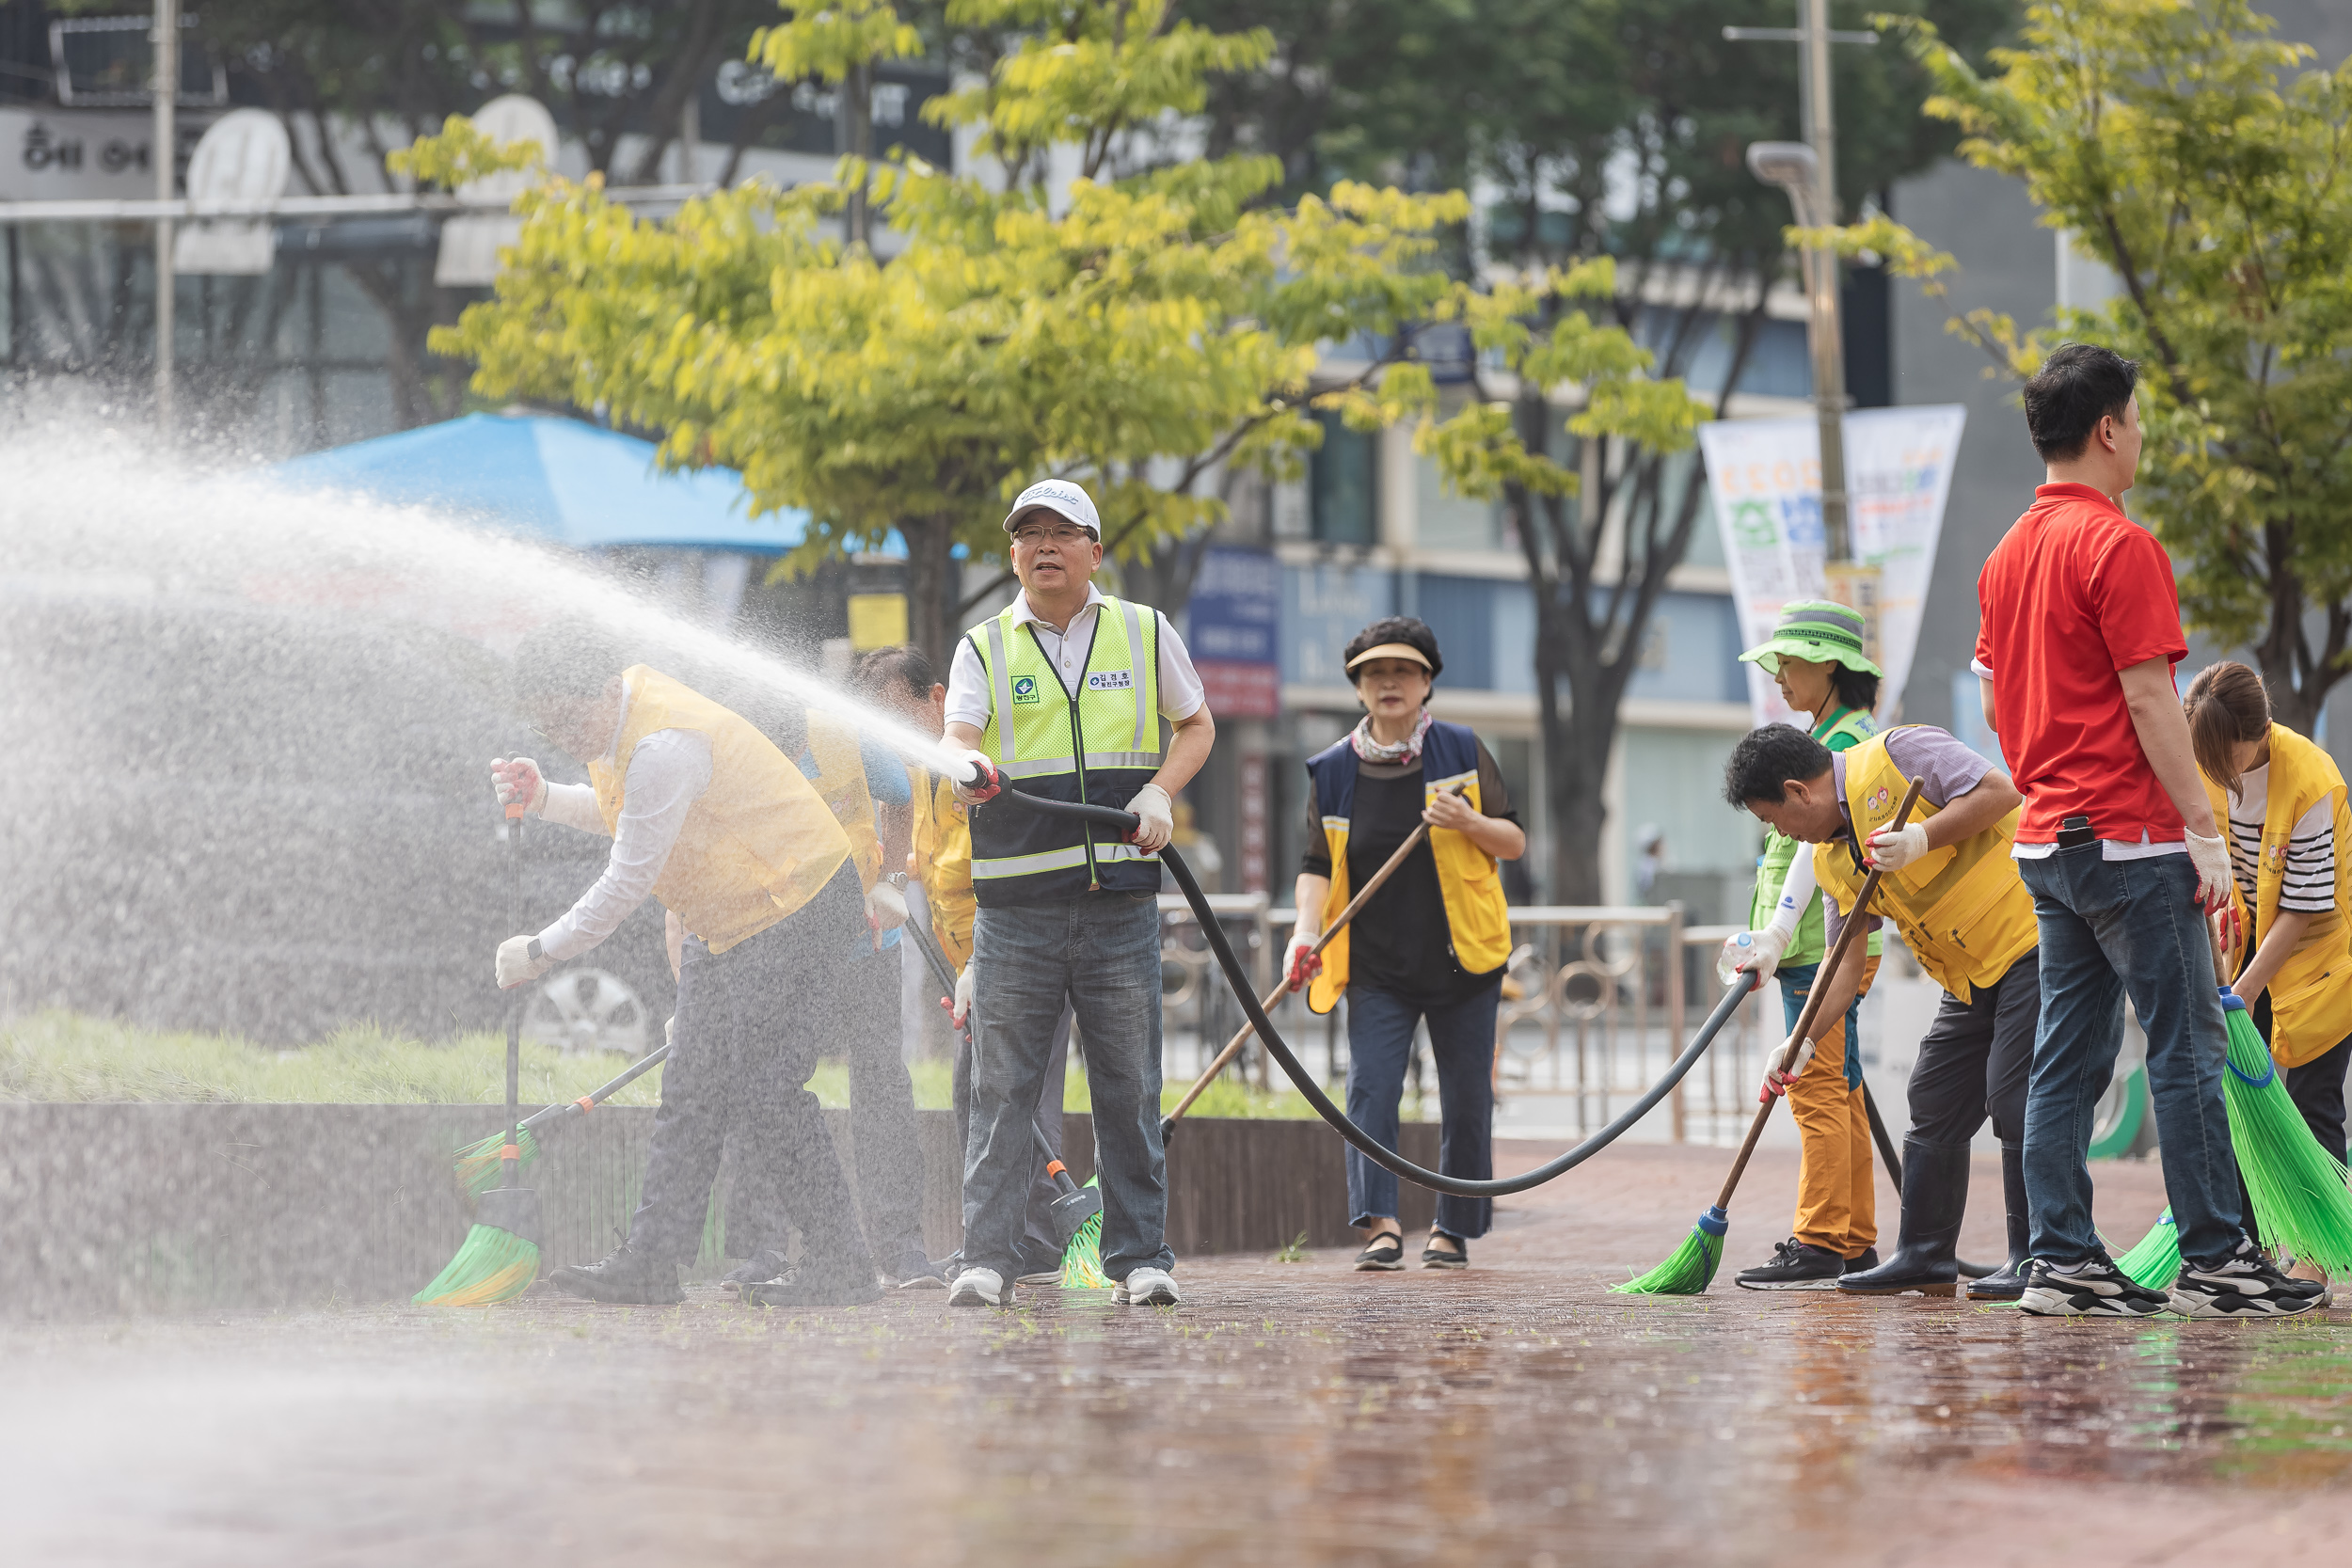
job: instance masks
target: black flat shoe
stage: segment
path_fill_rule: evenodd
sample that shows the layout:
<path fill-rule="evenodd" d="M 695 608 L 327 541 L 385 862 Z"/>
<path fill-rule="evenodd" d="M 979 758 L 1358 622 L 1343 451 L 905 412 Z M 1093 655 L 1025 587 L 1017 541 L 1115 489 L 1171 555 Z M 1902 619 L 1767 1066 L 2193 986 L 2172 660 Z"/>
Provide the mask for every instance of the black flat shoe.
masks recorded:
<path fill-rule="evenodd" d="M 1421 1265 L 1425 1270 L 1459 1270 L 1467 1267 L 1467 1242 L 1457 1238 L 1448 1238 L 1454 1241 L 1456 1250 L 1449 1251 L 1438 1248 L 1433 1245 L 1425 1246 L 1421 1256 Z"/>
<path fill-rule="evenodd" d="M 1357 1256 L 1353 1267 L 1359 1272 L 1388 1272 L 1401 1270 L 1403 1254 L 1401 1233 L 1381 1233 L 1374 1238 Z"/>

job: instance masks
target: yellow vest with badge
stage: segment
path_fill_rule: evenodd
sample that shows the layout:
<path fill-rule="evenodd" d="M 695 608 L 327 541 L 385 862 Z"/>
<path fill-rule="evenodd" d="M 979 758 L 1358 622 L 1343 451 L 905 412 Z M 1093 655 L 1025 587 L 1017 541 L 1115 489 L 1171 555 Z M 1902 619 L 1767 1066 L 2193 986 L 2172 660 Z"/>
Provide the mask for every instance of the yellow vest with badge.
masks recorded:
<path fill-rule="evenodd" d="M 1458 831 L 1433 827 L 1426 838 L 1435 863 L 1454 958 L 1466 974 L 1483 974 L 1502 968 L 1511 952 L 1508 909 L 1496 860 Z M 1307 762 L 1329 849 L 1331 869 L 1322 918 L 1325 930 L 1352 897 L 1347 853 L 1354 794 L 1359 763 L 1352 744 L 1345 738 Z M 1468 727 L 1434 721 L 1423 739 L 1422 757 L 1425 802 L 1459 785 L 1470 808 L 1480 811 L 1478 741 Z M 1323 952 L 1323 968 L 1309 987 L 1309 1006 L 1315 1013 L 1329 1013 L 1347 986 L 1349 974 L 1349 931 L 1342 927 Z"/>
<path fill-rule="evenodd" d="M 588 769 L 607 831 L 615 832 L 626 802 L 626 778 L 635 749 L 648 736 L 667 729 L 703 734 L 711 748 L 712 781 L 691 806 L 652 893 L 717 955 L 797 911 L 818 894 L 850 856 L 848 836 L 797 766 L 746 721 L 673 679 L 641 664 L 625 672 L 626 705 L 622 732 L 611 761 L 593 762 Z"/>
<path fill-rule="evenodd" d="M 2232 877 L 2232 901 L 2256 942 L 2277 921 L 2288 846 L 2296 824 L 2322 799 L 2332 797 L 2336 909 L 2313 915 L 2305 933 L 2268 987 L 2272 1022 L 2270 1044 L 2274 1060 L 2282 1067 L 2298 1067 L 2328 1052 L 2352 1033 L 2352 923 L 2347 923 L 2347 881 L 2352 879 L 2352 813 L 2347 812 L 2345 780 L 2328 752 L 2304 736 L 2273 722 L 2270 731 L 2269 783 L 2260 846 L 2253 919 L 2248 923 L 2242 893 Z M 2216 817 L 2229 835 L 2227 791 L 2211 780 L 2204 781 Z"/>
<path fill-rule="evenodd" d="M 1959 1002 L 1967 1003 L 1975 988 L 1993 984 L 2040 941 L 2033 901 L 2010 855 L 2020 814 L 2014 809 L 1997 824 L 1956 844 L 1947 846 L 1882 877 L 1872 912 L 1891 918 L 1925 971 Z M 1904 732 L 1897 729 L 1876 736 L 1845 752 L 1845 794 L 1853 838 L 1815 846 L 1816 881 L 1851 915 L 1867 873 L 1855 858 L 1874 832 L 1889 827 L 1911 781 L 1895 764 L 1888 751 L 1889 737 Z M 1941 813 L 1922 796 L 1910 821 L 1924 823 Z"/>
<path fill-rule="evenodd" d="M 925 776 L 914 791 L 913 847 L 934 934 L 951 962 L 960 971 L 970 959 L 977 906 L 971 872 L 972 839 L 965 808 L 955 797 L 951 780 Z"/>
<path fill-rule="evenodd" d="M 871 892 L 882 871 L 882 849 L 877 829 L 877 820 L 857 731 L 839 717 L 812 707 L 806 715 L 807 745 L 818 771 L 810 783 L 847 832 L 863 890 Z"/>

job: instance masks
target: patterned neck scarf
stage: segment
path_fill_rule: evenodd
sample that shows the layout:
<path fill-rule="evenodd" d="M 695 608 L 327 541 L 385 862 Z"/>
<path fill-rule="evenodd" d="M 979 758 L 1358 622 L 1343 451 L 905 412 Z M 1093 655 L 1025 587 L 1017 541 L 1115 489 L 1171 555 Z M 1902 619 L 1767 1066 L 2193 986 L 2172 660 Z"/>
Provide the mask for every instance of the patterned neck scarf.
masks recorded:
<path fill-rule="evenodd" d="M 1432 714 L 1424 706 L 1411 734 L 1402 742 L 1385 743 L 1374 738 L 1369 713 L 1362 719 L 1350 735 L 1350 742 L 1360 761 L 1409 767 L 1418 762 L 1425 736 L 1433 721 Z"/>

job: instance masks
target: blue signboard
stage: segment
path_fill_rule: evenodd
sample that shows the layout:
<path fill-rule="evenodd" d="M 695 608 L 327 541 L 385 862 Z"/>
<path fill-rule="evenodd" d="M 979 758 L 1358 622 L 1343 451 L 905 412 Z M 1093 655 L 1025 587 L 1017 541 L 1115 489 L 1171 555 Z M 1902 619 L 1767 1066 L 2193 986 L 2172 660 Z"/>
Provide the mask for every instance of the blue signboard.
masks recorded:
<path fill-rule="evenodd" d="M 1185 639 L 1215 711 L 1244 717 L 1271 717 L 1278 711 L 1281 571 L 1270 551 L 1217 546 L 1205 550 L 1188 603 Z"/>

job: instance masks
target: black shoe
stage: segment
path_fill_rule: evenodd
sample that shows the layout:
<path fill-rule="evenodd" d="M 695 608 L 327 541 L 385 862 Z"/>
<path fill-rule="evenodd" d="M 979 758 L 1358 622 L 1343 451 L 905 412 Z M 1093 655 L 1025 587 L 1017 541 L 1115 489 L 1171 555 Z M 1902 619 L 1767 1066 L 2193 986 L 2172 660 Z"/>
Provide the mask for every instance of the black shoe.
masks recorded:
<path fill-rule="evenodd" d="M 780 1276 L 787 1271 L 787 1259 L 771 1250 L 762 1249 L 723 1275 L 720 1284 L 723 1291 L 735 1292 Z"/>
<path fill-rule="evenodd" d="M 777 1308 L 804 1309 L 854 1306 L 873 1302 L 882 1293 L 870 1268 L 862 1264 L 818 1270 L 803 1263 L 779 1277 L 747 1287 L 743 1298 L 747 1304 Z"/>
<path fill-rule="evenodd" d="M 2057 1316 L 2151 1317 L 2166 1310 L 2170 1304 L 2165 1292 L 2138 1286 L 2102 1252 L 2063 1269 L 2040 1257 L 2028 1261 L 2026 1287 L 2019 1299 L 2019 1310 L 2029 1315 Z"/>
<path fill-rule="evenodd" d="M 1772 1261 L 1740 1272 L 1734 1282 L 1740 1288 L 1767 1291 L 1834 1290 L 1845 1265 L 1845 1260 L 1832 1250 L 1799 1242 L 1793 1237 L 1777 1244 Z"/>
<path fill-rule="evenodd" d="M 2328 1290 L 2324 1282 L 2292 1278 L 2280 1271 L 2248 1240 L 2242 1240 L 2232 1257 L 2218 1265 L 2201 1267 L 2185 1260 L 2169 1294 L 2171 1310 L 2186 1317 L 2217 1318 L 2283 1317 L 2319 1309 Z"/>
<path fill-rule="evenodd" d="M 638 1305 L 675 1305 L 683 1300 L 674 1263 L 657 1263 L 625 1244 L 598 1263 L 570 1265 L 551 1271 L 546 1277 L 548 1283 L 560 1291 L 606 1303 Z"/>
<path fill-rule="evenodd" d="M 1402 1234 L 1384 1231 L 1375 1236 L 1356 1257 L 1353 1266 L 1358 1272 L 1394 1272 L 1402 1269 Z"/>
<path fill-rule="evenodd" d="M 1438 1248 L 1432 1244 L 1426 1245 L 1421 1256 L 1421 1266 L 1425 1270 L 1456 1270 L 1467 1269 L 1467 1240 L 1448 1235 L 1448 1239 L 1453 1240 L 1457 1250 L 1450 1251 Z"/>
<path fill-rule="evenodd" d="M 900 1290 L 946 1290 L 960 1267 L 960 1258 L 933 1262 L 920 1253 L 910 1253 L 900 1263 L 893 1277 L 895 1288 Z"/>
<path fill-rule="evenodd" d="M 2030 1236 L 2030 1227 L 2024 1184 L 2022 1145 L 2003 1144 L 2001 1152 L 2009 1251 L 2008 1261 L 1993 1274 L 1968 1282 L 1965 1294 L 1972 1301 L 2013 1301 L 2020 1297 L 2025 1290 Z"/>
<path fill-rule="evenodd" d="M 1850 1270 L 1836 1282 L 1839 1291 L 1858 1294 L 1918 1294 L 1948 1297 L 1954 1293 L 1959 1275 L 1955 1250 L 1965 1205 L 1969 1161 L 1967 1148 L 1931 1145 L 1907 1137 L 1902 1155 L 1903 1180 L 1899 1242 L 1894 1257 L 1883 1265 L 1864 1270 Z"/>
<path fill-rule="evenodd" d="M 1062 1255 L 1025 1240 L 1016 1249 L 1013 1281 L 1016 1285 L 1041 1286 L 1058 1284 L 1061 1276 L 1063 1260 Z"/>
<path fill-rule="evenodd" d="M 1854 1258 L 1844 1260 L 1841 1278 L 1858 1273 L 1877 1268 L 1881 1262 L 1875 1246 L 1867 1247 Z"/>

